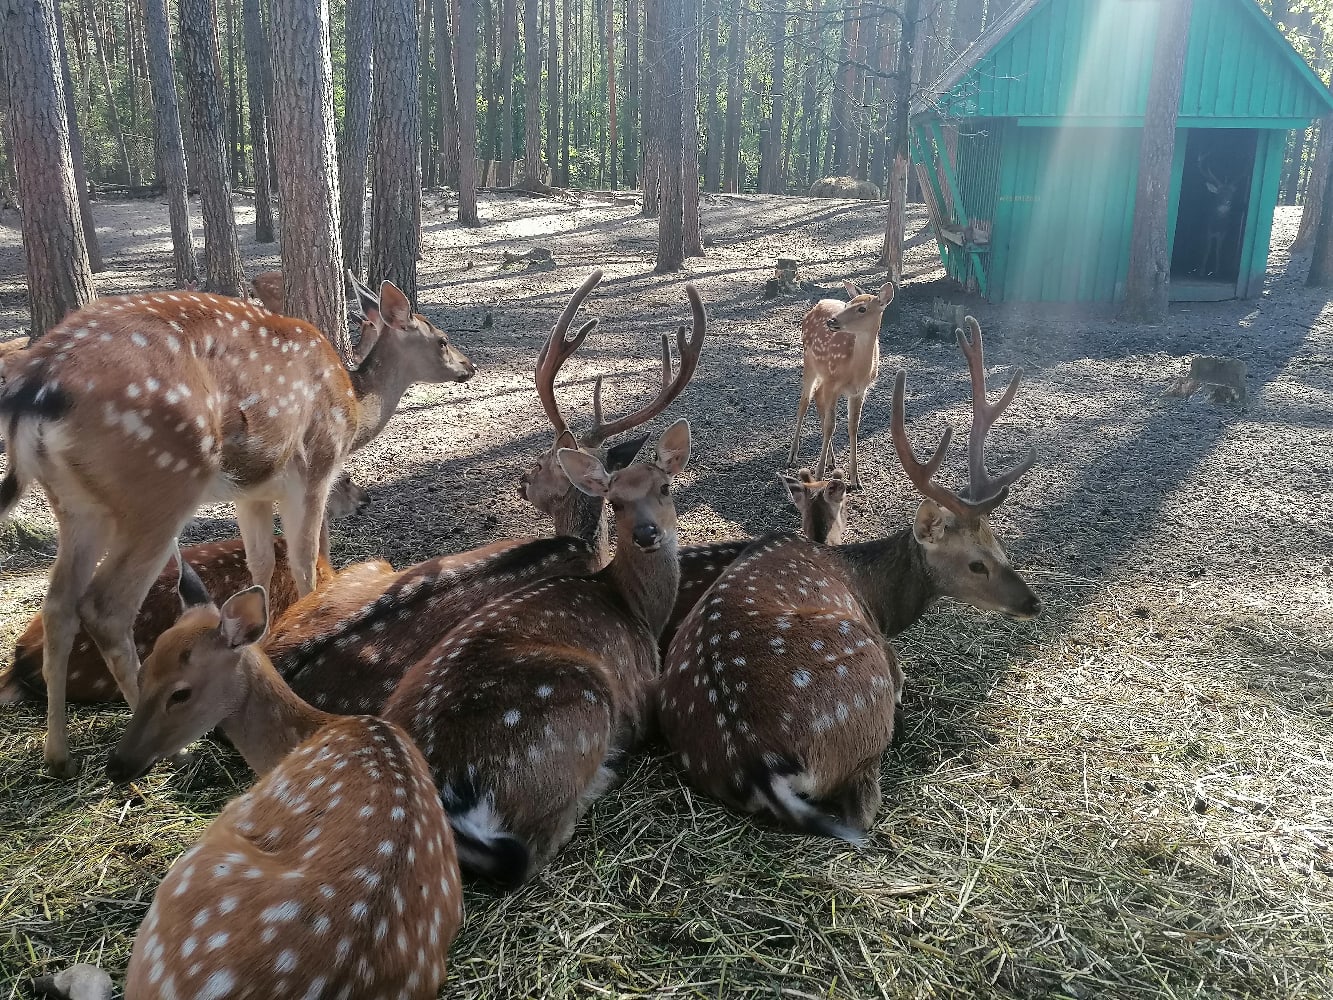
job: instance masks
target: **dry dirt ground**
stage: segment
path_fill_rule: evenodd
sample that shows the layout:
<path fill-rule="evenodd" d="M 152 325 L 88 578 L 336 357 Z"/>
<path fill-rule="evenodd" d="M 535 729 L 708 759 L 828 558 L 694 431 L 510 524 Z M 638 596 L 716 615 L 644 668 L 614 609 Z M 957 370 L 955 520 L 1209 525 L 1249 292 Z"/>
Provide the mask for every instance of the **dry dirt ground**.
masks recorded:
<path fill-rule="evenodd" d="M 1013 624 L 944 602 L 895 643 L 906 663 L 905 725 L 884 769 L 886 804 L 865 852 L 761 829 L 683 788 L 665 759 L 643 756 L 627 784 L 597 805 L 552 868 L 507 899 L 469 894 L 467 924 L 451 955 L 449 997 L 1321 997 L 1333 996 L 1333 645 L 1333 447 L 1333 332 L 1327 298 L 1300 286 L 1308 261 L 1287 255 L 1297 216 L 1280 209 L 1265 293 L 1253 301 L 1173 308 L 1166 326 L 1132 329 L 1107 318 L 967 303 L 984 325 L 995 387 L 1022 365 L 1026 383 L 995 438 L 995 465 L 1034 444 L 1041 458 L 994 520 L 1015 562 L 1046 602 L 1040 620 Z M 784 462 L 799 379 L 798 323 L 808 298 L 763 299 L 762 284 L 775 255 L 804 258 L 806 276 L 827 284 L 852 273 L 871 283 L 882 215 L 874 204 L 722 196 L 705 200 L 707 256 L 676 277 L 651 274 L 655 231 L 628 203 L 484 199 L 485 229 L 460 231 L 431 197 L 426 212 L 421 305 L 478 363 L 472 383 L 414 389 L 384 434 L 349 463 L 375 502 L 334 535 L 338 563 L 383 553 L 398 565 L 546 526 L 515 492 L 516 477 L 550 439 L 531 386 L 533 358 L 567 295 L 595 265 L 608 275 L 585 309 L 603 325 L 565 370 L 564 406 L 586 420 L 593 375 L 609 371 L 608 403 L 626 407 L 653 388 L 657 336 L 687 318 L 682 282 L 696 280 L 709 306 L 710 333 L 695 381 L 669 413 L 692 419 L 696 456 L 677 493 L 686 543 L 788 526 L 794 519 L 774 475 Z M 71 740 L 91 766 L 71 785 L 42 776 L 40 708 L 0 708 L 0 996 L 20 996 L 25 977 L 85 959 L 122 975 L 133 933 L 163 872 L 251 776 L 231 751 L 206 740 L 191 771 L 158 768 L 132 797 L 101 779 L 101 764 L 125 721 L 124 710 L 74 710 Z M 852 498 L 854 540 L 900 528 L 917 503 L 895 461 L 888 428 L 892 371 L 907 368 L 909 424 L 920 448 L 968 418 L 968 381 L 954 345 L 917 336 L 916 320 L 940 285 L 909 283 L 882 336 L 883 374 L 865 409 L 862 492 Z M 98 206 L 111 270 L 97 278 L 103 292 L 165 285 L 170 281 L 163 206 L 138 201 Z M 43 499 L 28 497 L 0 560 L 0 639 L 7 647 L 39 605 L 53 543 Z M 1250 410 L 1161 397 L 1192 353 L 1234 354 L 1249 364 Z M 0 230 L 0 327 L 24 325 L 21 250 L 12 212 Z M 551 245 L 560 266 L 542 273 L 497 271 L 501 250 Z M 235 534 L 231 512 L 205 510 L 188 540 Z M 245 244 L 249 267 L 273 266 L 276 247 Z M 959 483 L 964 463 L 956 453 L 946 476 Z M 803 454 L 817 447 L 811 419 Z"/>

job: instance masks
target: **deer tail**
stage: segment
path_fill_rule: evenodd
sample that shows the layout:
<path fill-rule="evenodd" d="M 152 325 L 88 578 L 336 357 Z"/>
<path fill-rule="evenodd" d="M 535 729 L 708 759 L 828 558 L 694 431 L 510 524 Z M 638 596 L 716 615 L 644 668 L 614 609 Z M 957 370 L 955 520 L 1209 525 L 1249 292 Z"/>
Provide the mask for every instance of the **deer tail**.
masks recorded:
<path fill-rule="evenodd" d="M 517 888 L 526 879 L 531 859 L 530 849 L 523 839 L 505 830 L 502 818 L 496 810 L 492 791 L 481 794 L 470 777 L 461 783 L 445 785 L 442 795 L 445 810 L 454 833 L 456 849 L 460 866 L 469 873 L 483 878 L 506 890 Z"/>
<path fill-rule="evenodd" d="M 858 849 L 864 846 L 865 836 L 863 832 L 826 814 L 796 792 L 792 780 L 804 770 L 800 765 L 790 761 L 780 763 L 776 766 L 764 765 L 752 771 L 749 784 L 751 802 L 786 826 L 805 834 L 841 840 Z"/>

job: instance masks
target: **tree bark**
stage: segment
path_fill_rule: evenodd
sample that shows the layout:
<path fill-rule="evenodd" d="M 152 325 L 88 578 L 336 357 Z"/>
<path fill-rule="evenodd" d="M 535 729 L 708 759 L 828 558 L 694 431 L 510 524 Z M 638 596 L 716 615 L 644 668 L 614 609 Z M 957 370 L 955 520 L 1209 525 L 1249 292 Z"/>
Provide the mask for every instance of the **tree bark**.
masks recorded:
<path fill-rule="evenodd" d="M 485 159 L 499 159 L 499 116 L 500 100 L 497 82 L 496 55 L 496 37 L 495 12 L 492 0 L 482 0 L 483 23 L 482 28 L 484 59 L 484 67 L 482 73 L 482 86 L 486 100 L 485 131 L 482 141 L 482 147 L 485 151 Z"/>
<path fill-rule="evenodd" d="M 1315 158 L 1310 174 L 1297 236 L 1292 246 L 1292 251 L 1302 251 L 1309 248 L 1319 224 L 1325 192 L 1325 184 L 1333 159 L 1333 116 L 1322 118 L 1318 124 L 1318 135 Z"/>
<path fill-rule="evenodd" d="M 372 195 L 368 276 L 376 284 L 385 279 L 393 281 L 413 304 L 416 300 L 416 274 L 419 241 L 417 223 L 421 192 L 419 153 L 421 113 L 418 90 L 419 60 L 415 0 L 378 0 L 374 28 L 374 52 L 375 78 L 372 112 L 373 146 Z"/>
<path fill-rule="evenodd" d="M 99 273 L 105 269 L 90 200 L 82 138 L 76 110 L 76 95 L 70 71 L 66 45 L 63 18 L 57 9 L 55 23 L 69 135 L 70 149 L 81 225 L 86 243 L 91 273 Z"/>
<path fill-rule="evenodd" d="M 805 157 L 805 186 L 811 185 L 822 176 L 819 161 L 822 107 L 818 86 L 820 59 L 822 47 L 806 54 L 803 88 L 803 107 L 806 118 L 804 139 Z M 821 36 L 821 19 L 820 0 L 810 0 L 810 11 L 807 23 L 808 35 L 815 44 Z"/>
<path fill-rule="evenodd" d="M 850 0 L 844 13 L 839 70 L 830 111 L 830 130 L 833 149 L 832 158 L 826 169 L 829 174 L 853 176 L 855 172 L 854 154 L 858 132 L 854 107 L 858 76 L 857 65 L 861 11 L 859 0 Z"/>
<path fill-rule="evenodd" d="M 643 19 L 643 42 L 645 90 L 643 104 L 643 150 L 642 187 L 643 195 L 641 215 L 647 218 L 657 217 L 662 194 L 663 148 L 664 127 L 662 118 L 666 113 L 663 107 L 666 69 L 665 42 L 664 5 L 674 0 L 644 0 Z"/>
<path fill-rule="evenodd" d="M 618 152 L 616 90 L 614 15 L 614 2 L 607 2 L 605 8 L 606 32 L 606 64 L 608 92 L 608 125 L 609 137 L 608 141 L 609 155 L 608 159 L 610 188 L 615 191 L 618 186 Z"/>
<path fill-rule="evenodd" d="M 459 145 L 457 91 L 453 66 L 452 26 L 449 0 L 434 0 L 436 6 L 434 19 L 436 67 L 441 140 L 440 161 L 442 183 L 447 186 L 456 187 L 458 183 L 459 163 Z"/>
<path fill-rule="evenodd" d="M 245 278 L 235 229 L 218 66 L 213 0 L 179 0 L 181 48 L 187 83 L 191 90 L 192 121 L 200 152 L 198 171 L 205 240 L 205 269 L 207 290 L 223 295 L 242 296 Z"/>
<path fill-rule="evenodd" d="M 785 94 L 785 64 L 786 58 L 785 43 L 787 35 L 787 9 L 786 0 L 774 0 L 770 13 L 773 20 L 771 43 L 773 51 L 773 62 L 771 79 L 772 105 L 767 129 L 768 139 L 765 149 L 765 156 L 761 167 L 759 188 L 761 192 L 776 193 L 782 189 L 781 170 L 783 122 Z"/>
<path fill-rule="evenodd" d="M 569 158 L 571 127 L 570 83 L 573 67 L 571 59 L 571 7 L 573 0 L 562 0 L 562 26 L 561 43 L 562 47 L 561 100 L 561 135 L 560 139 L 561 183 L 564 187 L 570 184 L 570 165 Z"/>
<path fill-rule="evenodd" d="M 1161 5 L 1142 135 L 1123 318 L 1132 322 L 1157 323 L 1167 319 L 1170 272 L 1168 220 L 1177 119 L 1185 65 L 1193 0 L 1172 0 Z"/>
<path fill-rule="evenodd" d="M 910 158 L 910 103 L 912 75 L 916 51 L 916 40 L 921 0 L 904 0 L 895 79 L 896 102 L 893 136 L 894 151 L 888 181 L 888 204 L 885 237 L 880 264 L 888 269 L 890 279 L 896 287 L 902 285 L 903 239 L 905 222 L 907 177 Z"/>
<path fill-rule="evenodd" d="M 315 324 L 345 357 L 350 357 L 342 267 L 343 255 L 338 224 L 339 199 L 332 103 L 332 69 L 326 5 L 322 0 L 281 0 L 272 4 L 272 70 L 277 127 L 275 131 L 279 189 L 282 202 L 281 248 L 286 312 Z"/>
<path fill-rule="evenodd" d="M 698 110 L 700 27 L 699 0 L 686 0 L 681 32 L 683 49 L 682 72 L 683 79 L 682 96 L 683 135 L 682 150 L 682 205 L 684 254 L 689 257 L 704 257 L 701 234 L 700 211 L 700 181 L 699 160 L 700 130 Z"/>
<path fill-rule="evenodd" d="M 371 106 L 375 84 L 372 26 L 374 22 L 374 0 L 348 0 L 346 9 L 344 81 L 345 85 L 345 101 L 338 167 L 340 237 L 343 267 L 360 277 L 364 275 L 366 177 L 369 148 Z"/>
<path fill-rule="evenodd" d="M 877 67 L 880 74 L 875 87 L 875 113 L 877 125 L 873 132 L 869 177 L 882 192 L 886 187 L 889 134 L 892 117 L 892 107 L 893 83 L 888 74 L 892 72 L 895 53 L 895 35 L 898 25 L 894 18 L 883 18 L 879 26 Z"/>
<path fill-rule="evenodd" d="M 626 0 L 625 57 L 624 61 L 626 82 L 625 95 L 622 173 L 626 187 L 632 189 L 638 187 L 639 137 L 641 130 L 639 118 L 640 95 L 639 72 L 640 30 L 639 17 L 639 0 Z"/>
<path fill-rule="evenodd" d="M 558 132 L 559 126 L 559 74 L 556 0 L 549 0 L 547 11 L 546 95 L 545 123 L 546 143 L 546 158 L 553 186 L 559 182 Z"/>
<path fill-rule="evenodd" d="M 661 81 L 658 99 L 654 101 L 659 137 L 660 156 L 658 234 L 658 250 L 655 272 L 664 273 L 680 270 L 684 265 L 684 239 L 683 216 L 682 68 L 684 59 L 681 5 L 678 0 L 646 0 L 645 9 L 657 8 L 654 17 L 659 26 L 657 36 L 664 43 L 658 46 L 660 69 L 657 79 Z"/>
<path fill-rule="evenodd" d="M 524 159 L 524 186 L 538 190 L 545 186 L 542 176 L 541 151 L 541 111 L 540 107 L 541 59 L 542 38 L 540 29 L 539 6 L 541 0 L 524 0 L 524 43 L 525 103 L 524 114 L 525 136 Z"/>
<path fill-rule="evenodd" d="M 734 0 L 727 47 L 728 73 L 726 111 L 726 129 L 723 150 L 723 174 L 721 190 L 736 193 L 738 186 L 742 91 L 745 53 L 744 31 L 748 0 Z"/>
<path fill-rule="evenodd" d="M 250 108 L 249 132 L 255 192 L 255 240 L 259 243 L 270 243 L 274 241 L 274 233 L 269 165 L 267 118 L 263 90 L 263 79 L 267 69 L 268 54 L 261 13 L 258 0 L 244 0 L 243 10 L 246 59 L 246 91 Z"/>
<path fill-rule="evenodd" d="M 165 0 L 143 0 L 149 60 L 148 64 L 154 108 L 158 157 L 166 190 L 174 257 L 175 278 L 178 288 L 198 282 L 198 268 L 188 201 L 188 175 L 175 79 L 173 69 Z"/>
<path fill-rule="evenodd" d="M 121 167 L 126 185 L 132 185 L 135 181 L 133 174 L 127 145 L 121 125 L 107 60 L 104 41 L 93 0 L 83 0 L 83 8 L 89 34 L 96 49 L 103 90 L 106 101 L 107 120 L 117 144 L 121 159 Z"/>
<path fill-rule="evenodd" d="M 723 135 L 724 133 L 719 95 L 723 49 L 721 44 L 719 7 L 721 0 L 704 0 L 709 50 L 705 105 L 707 140 L 704 150 L 703 185 L 706 191 L 720 191 Z"/>
<path fill-rule="evenodd" d="M 68 313 L 88 303 L 96 296 L 78 212 L 55 27 L 57 12 L 54 0 L 11 0 L 0 5 L 0 42 L 8 87 L 10 122 L 15 148 L 25 152 L 15 162 L 33 337 L 40 337 Z"/>
<path fill-rule="evenodd" d="M 514 138 L 514 124 L 515 62 L 518 45 L 517 12 L 517 0 L 502 0 L 502 19 L 500 43 L 501 51 L 500 77 L 495 97 L 503 99 L 502 109 L 499 158 L 502 162 L 496 182 L 503 187 L 512 184 L 512 164 L 515 157 Z"/>
<path fill-rule="evenodd" d="M 458 124 L 460 145 L 458 219 L 460 225 L 475 226 L 480 225 L 477 202 L 477 90 L 476 83 L 477 61 L 477 0 L 459 0 L 459 10 L 456 77 L 458 100 Z"/>

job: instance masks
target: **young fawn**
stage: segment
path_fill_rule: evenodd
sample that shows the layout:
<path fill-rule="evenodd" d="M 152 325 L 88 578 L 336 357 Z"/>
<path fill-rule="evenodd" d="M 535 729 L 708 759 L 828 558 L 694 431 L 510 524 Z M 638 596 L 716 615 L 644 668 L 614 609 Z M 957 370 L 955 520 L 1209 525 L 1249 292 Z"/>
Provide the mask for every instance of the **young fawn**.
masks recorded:
<path fill-rule="evenodd" d="M 689 423 L 680 419 L 661 435 L 654 464 L 637 463 L 612 473 L 595 457 L 577 449 L 562 449 L 557 458 L 577 487 L 610 502 L 615 516 L 617 548 L 611 563 L 592 577 L 549 578 L 495 600 L 458 626 L 408 672 L 385 706 L 384 715 L 414 735 L 429 760 L 454 832 L 463 869 L 513 888 L 544 866 L 568 839 L 590 803 L 617 781 L 624 757 L 643 738 L 650 715 L 650 689 L 659 667 L 658 639 L 678 591 L 677 524 L 670 483 L 686 466 L 690 450 Z"/>
<path fill-rule="evenodd" d="M 904 406 L 905 374 L 897 374 L 891 433 L 908 478 L 924 496 L 911 527 L 883 540 L 833 547 L 778 533 L 757 541 L 722 575 L 680 626 L 666 658 L 658 694 L 659 723 L 689 783 L 741 811 L 763 814 L 794 830 L 859 842 L 879 809 L 881 758 L 890 742 L 903 676 L 887 639 L 911 625 L 942 595 L 1015 618 L 1031 618 L 1041 610 L 1037 597 L 1012 568 L 987 519 L 1035 459 L 1034 453 L 998 477 L 986 470 L 983 442 L 991 425 L 1014 398 L 1019 374 L 996 404 L 987 402 L 981 332 L 974 318 L 966 319 L 973 337 L 957 332 L 973 378 L 973 419 L 969 447 L 968 499 L 932 481 L 952 437 L 949 430 L 929 462 L 919 463 L 906 436 Z"/>
<path fill-rule="evenodd" d="M 812 396 L 820 416 L 822 429 L 821 450 L 815 476 L 821 479 L 833 461 L 832 438 L 839 398 L 847 396 L 850 449 L 849 468 L 851 490 L 860 490 L 857 441 L 865 393 L 876 380 L 879 364 L 879 329 L 883 313 L 894 297 L 893 282 L 886 282 L 875 296 L 864 292 L 853 282 L 845 282 L 850 301 L 846 303 L 833 299 L 819 300 L 802 318 L 803 380 L 794 433 L 788 459 L 788 466 L 796 464 L 803 424 Z"/>
<path fill-rule="evenodd" d="M 268 621 L 263 588 L 253 587 L 234 595 L 218 609 L 210 603 L 188 608 L 178 623 L 163 635 L 144 664 L 141 700 L 107 767 L 112 780 L 127 782 L 218 725 L 261 778 L 248 793 L 233 801 L 167 873 L 137 934 L 127 974 L 126 996 L 139 998 L 401 996 L 424 1000 L 436 997 L 446 974 L 446 954 L 462 920 L 462 899 L 453 838 L 425 759 L 399 726 L 371 716 L 335 717 L 315 710 L 292 694 L 256 645 Z M 188 603 L 208 599 L 199 583 L 181 578 Z"/>
<path fill-rule="evenodd" d="M 325 505 L 332 482 L 349 454 L 375 437 L 390 418 L 404 390 L 415 381 L 465 381 L 475 368 L 387 281 L 370 319 L 380 331 L 377 343 L 357 372 L 348 372 L 325 336 L 308 323 L 274 314 L 232 298 L 188 292 L 102 298 L 71 314 L 7 367 L 0 411 L 11 466 L 0 487 L 0 516 L 7 515 L 33 482 L 43 486 L 57 522 L 60 542 L 42 612 L 46 629 L 43 665 L 48 691 L 47 769 L 65 778 L 79 770 L 68 752 L 64 705 L 67 662 L 80 623 L 91 637 L 132 707 L 137 699 L 138 659 L 132 634 L 136 614 L 189 516 L 205 501 L 234 500 L 253 582 L 267 587 L 273 571 L 273 501 L 279 503 L 296 590 L 303 596 L 313 588 Z"/>

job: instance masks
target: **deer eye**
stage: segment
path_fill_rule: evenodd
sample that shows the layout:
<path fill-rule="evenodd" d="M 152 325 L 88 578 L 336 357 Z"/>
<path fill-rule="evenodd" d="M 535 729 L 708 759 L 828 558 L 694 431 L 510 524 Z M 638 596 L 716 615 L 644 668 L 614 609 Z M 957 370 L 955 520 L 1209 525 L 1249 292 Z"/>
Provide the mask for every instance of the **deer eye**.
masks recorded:
<path fill-rule="evenodd" d="M 861 313 L 865 313 L 868 309 L 864 306 L 860 306 L 859 308 L 858 306 L 858 312 Z"/>
<path fill-rule="evenodd" d="M 971 572 L 985 576 L 989 576 L 989 570 L 983 561 L 974 561 L 969 564 L 969 568 Z"/>
<path fill-rule="evenodd" d="M 172 692 L 169 698 L 170 705 L 179 705 L 183 704 L 189 700 L 192 693 L 191 689 L 187 687 L 178 689 Z"/>
<path fill-rule="evenodd" d="M 448 344 L 447 338 L 442 335 L 436 338 L 438 346 L 442 348 L 447 346 Z"/>
<path fill-rule="evenodd" d="M 665 497 L 670 495 L 670 489 L 668 484 L 663 484 L 660 488 L 660 495 Z"/>

